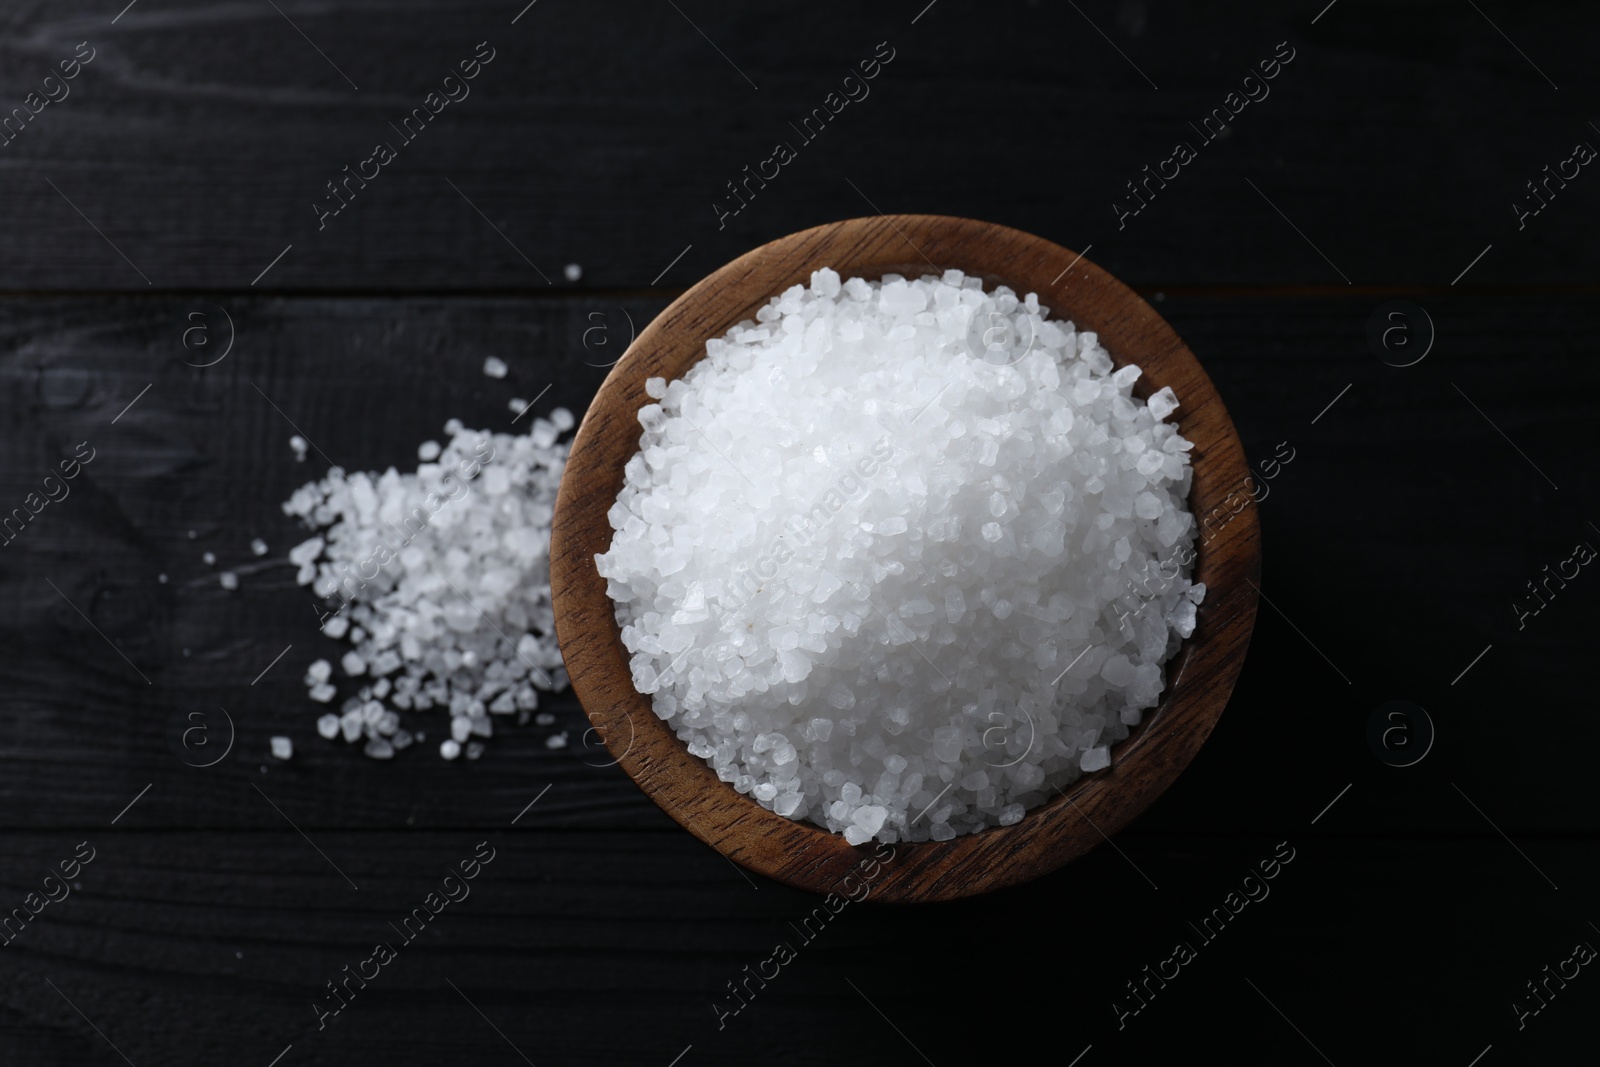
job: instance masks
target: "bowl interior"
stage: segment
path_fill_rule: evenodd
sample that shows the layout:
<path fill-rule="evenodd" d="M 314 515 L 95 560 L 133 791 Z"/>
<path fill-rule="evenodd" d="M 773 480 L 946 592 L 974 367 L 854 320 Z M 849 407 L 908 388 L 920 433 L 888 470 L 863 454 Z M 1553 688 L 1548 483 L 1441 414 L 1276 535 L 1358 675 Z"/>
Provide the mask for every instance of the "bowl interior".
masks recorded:
<path fill-rule="evenodd" d="M 672 817 L 729 858 L 780 882 L 817 892 L 890 901 L 951 899 L 1014 884 L 1058 867 L 1117 831 L 1153 801 L 1191 760 L 1217 721 L 1238 676 L 1255 617 L 1260 560 L 1259 524 L 1247 490 L 1249 470 L 1236 432 L 1212 383 L 1174 331 L 1137 295 L 1080 255 L 1032 235 L 980 221 L 937 216 L 885 216 L 840 222 L 790 235 L 735 259 L 688 290 L 644 329 L 604 382 L 576 435 L 557 503 L 551 549 L 556 625 L 572 686 L 615 760 Z M 1194 445 L 1190 508 L 1202 526 L 1192 578 L 1208 586 L 1195 631 L 1168 663 L 1163 700 L 1113 750 L 1110 768 L 1084 776 L 1010 827 L 994 827 L 945 842 L 848 845 L 840 835 L 774 814 L 719 779 L 706 762 L 692 755 L 634 686 L 614 610 L 593 558 L 608 549 L 612 533 L 606 514 L 622 487 L 624 463 L 637 452 L 647 377 L 679 378 L 704 354 L 704 345 L 824 265 L 847 277 L 920 276 L 953 267 L 1024 294 L 1035 291 L 1052 315 L 1098 333 L 1118 366 L 1136 362 L 1144 371 L 1134 391 L 1142 396 L 1169 385 L 1179 397 L 1178 428 Z"/>

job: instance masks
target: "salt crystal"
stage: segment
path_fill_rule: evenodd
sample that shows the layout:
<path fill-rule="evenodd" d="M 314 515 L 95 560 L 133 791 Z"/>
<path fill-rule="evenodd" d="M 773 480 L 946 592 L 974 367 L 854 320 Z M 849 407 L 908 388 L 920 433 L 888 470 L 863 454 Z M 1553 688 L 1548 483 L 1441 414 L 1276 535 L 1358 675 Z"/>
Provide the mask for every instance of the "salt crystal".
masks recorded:
<path fill-rule="evenodd" d="M 1179 403 L 1173 390 L 1169 387 L 1163 387 L 1151 396 L 1148 402 L 1148 408 L 1152 416 L 1159 421 L 1164 420 L 1174 411 L 1178 409 Z"/>
<path fill-rule="evenodd" d="M 271 754 L 277 759 L 285 761 L 289 760 L 293 754 L 293 746 L 291 738 L 284 736 L 272 736 L 270 742 Z"/>
<path fill-rule="evenodd" d="M 508 366 L 505 361 L 495 356 L 487 356 L 483 364 L 483 372 L 486 376 L 497 379 L 502 379 L 506 377 L 508 372 Z"/>
<path fill-rule="evenodd" d="M 856 810 L 853 817 L 854 824 L 866 831 L 868 835 L 876 834 L 883 825 L 888 813 L 886 808 L 873 805 L 866 805 Z"/>
<path fill-rule="evenodd" d="M 263 556 L 267 554 L 269 550 L 268 544 L 262 539 L 258 537 L 251 541 L 250 546 L 252 553 L 256 556 Z"/>
<path fill-rule="evenodd" d="M 1086 773 L 1103 769 L 1110 766 L 1111 761 L 1108 747 L 1103 746 L 1087 749 L 1080 758 L 1080 768 Z"/>

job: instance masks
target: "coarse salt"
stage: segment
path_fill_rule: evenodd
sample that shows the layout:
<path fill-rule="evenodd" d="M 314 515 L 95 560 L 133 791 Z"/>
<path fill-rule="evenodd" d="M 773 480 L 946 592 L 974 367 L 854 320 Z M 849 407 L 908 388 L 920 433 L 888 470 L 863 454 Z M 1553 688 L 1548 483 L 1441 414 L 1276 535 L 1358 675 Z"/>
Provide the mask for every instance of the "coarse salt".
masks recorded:
<path fill-rule="evenodd" d="M 1192 556 L 1189 444 L 1166 419 L 1178 406 L 1170 389 L 1135 398 L 1136 366 L 1117 367 L 1096 337 L 1001 286 L 990 292 L 960 272 L 871 282 L 821 269 L 706 346 L 706 355 L 678 381 L 647 380 L 639 445 L 609 516 L 614 538 L 595 562 L 614 604 L 637 690 L 721 779 L 775 812 L 843 833 L 849 842 L 941 839 L 1010 823 L 1080 776 L 1110 765 L 1112 748 L 1162 695 L 1163 666 L 1192 628 L 1199 594 L 1183 567 L 1166 583 L 1135 582 L 1145 569 Z"/>

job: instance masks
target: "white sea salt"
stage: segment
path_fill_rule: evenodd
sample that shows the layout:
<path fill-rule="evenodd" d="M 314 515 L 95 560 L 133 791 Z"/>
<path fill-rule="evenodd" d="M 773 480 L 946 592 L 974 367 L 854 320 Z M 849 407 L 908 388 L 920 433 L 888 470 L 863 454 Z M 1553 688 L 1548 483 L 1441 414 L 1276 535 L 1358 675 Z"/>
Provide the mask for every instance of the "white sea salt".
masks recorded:
<path fill-rule="evenodd" d="M 1191 446 L 1166 419 L 1178 409 L 1170 388 L 1135 398 L 1136 366 L 1117 367 L 1096 337 L 1001 286 L 990 292 L 961 272 L 869 282 L 822 269 L 708 346 L 681 381 L 647 380 L 640 443 L 609 516 L 614 538 L 596 563 L 615 605 L 636 688 L 720 778 L 775 812 L 843 833 L 848 842 L 943 839 L 1016 820 L 1080 775 L 1110 766 L 1112 747 L 1161 698 L 1164 664 L 1194 627 L 1202 590 L 1187 579 L 1139 583 L 1142 573 L 1186 557 L 1196 526 L 1187 508 Z"/>
<path fill-rule="evenodd" d="M 400 713 L 441 712 L 449 716 L 449 740 L 439 747 L 441 757 L 455 759 L 468 739 L 492 737 L 491 713 L 527 721 L 537 704 L 536 689 L 559 690 L 568 683 L 554 635 L 548 556 L 553 504 L 569 448 L 549 421 L 536 420 L 534 431 L 522 436 L 470 430 L 453 418 L 446 425 L 448 443 L 423 442 L 416 472 L 353 473 L 332 469 L 325 478 L 298 488 L 283 507 L 318 533 L 288 552 L 300 582 L 326 601 L 322 633 L 352 645 L 339 659 L 340 679 L 327 659 L 314 661 L 304 677 L 312 701 L 333 701 L 339 680 L 359 688 L 340 705 L 337 730 L 350 743 L 363 739 L 366 755 L 385 760 L 421 737 L 404 729 Z"/>
<path fill-rule="evenodd" d="M 270 740 L 271 755 L 278 760 L 287 761 L 293 756 L 293 746 L 292 739 L 286 736 L 272 736 Z"/>
<path fill-rule="evenodd" d="M 508 366 L 505 361 L 495 356 L 487 356 L 483 364 L 483 372 L 486 376 L 497 379 L 502 379 L 506 377 L 508 372 Z"/>

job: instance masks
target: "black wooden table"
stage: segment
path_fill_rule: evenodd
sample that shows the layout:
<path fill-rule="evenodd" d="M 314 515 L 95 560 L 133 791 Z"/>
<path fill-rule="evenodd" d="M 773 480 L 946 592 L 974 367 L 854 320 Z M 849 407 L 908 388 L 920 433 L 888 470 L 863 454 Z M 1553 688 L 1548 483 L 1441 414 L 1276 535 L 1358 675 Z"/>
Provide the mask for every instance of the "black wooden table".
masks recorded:
<path fill-rule="evenodd" d="M 64 459 L 93 458 L 0 547 L 0 912 L 40 907 L 0 939 L 0 1064 L 52 1064 L 956 1064 L 1012 1058 L 1091 1067 L 1185 1055 L 1258 1063 L 1551 1063 L 1591 1056 L 1600 978 L 1583 965 L 1600 941 L 1592 650 L 1600 579 L 1574 546 L 1600 546 L 1593 463 L 1600 389 L 1595 242 L 1600 215 L 1594 5 L 1471 2 L 1160 5 L 1142 2 L 714 5 L 703 0 L 511 3 L 69 0 L 0 12 L 0 412 L 0 514 L 25 505 Z M 513 395 L 580 412 L 633 331 L 699 276 L 758 243 L 824 221 L 898 210 L 966 215 L 1027 229 L 1085 253 L 1156 302 L 1218 382 L 1253 459 L 1294 451 L 1263 501 L 1265 605 L 1242 680 L 1218 731 L 1174 788 L 1111 846 L 1015 891 L 935 908 L 850 907 L 808 938 L 813 898 L 746 874 L 678 828 L 607 761 L 570 696 L 546 702 L 558 724 L 509 731 L 475 764 L 414 750 L 386 763 L 318 737 L 300 677 L 313 659 L 339 654 L 284 555 L 303 536 L 278 503 L 329 466 L 403 469 L 449 417 L 509 431 Z M 316 1007 L 463 858 L 493 854 L 477 880 L 333 1016 Z M 232 749 L 207 768 L 172 739 L 196 711 Z M 797 950 L 777 975 L 751 981 L 781 941 Z M 491 353 L 511 364 L 505 381 L 480 372 Z M 288 763 L 267 753 L 277 734 L 297 743 Z"/>

